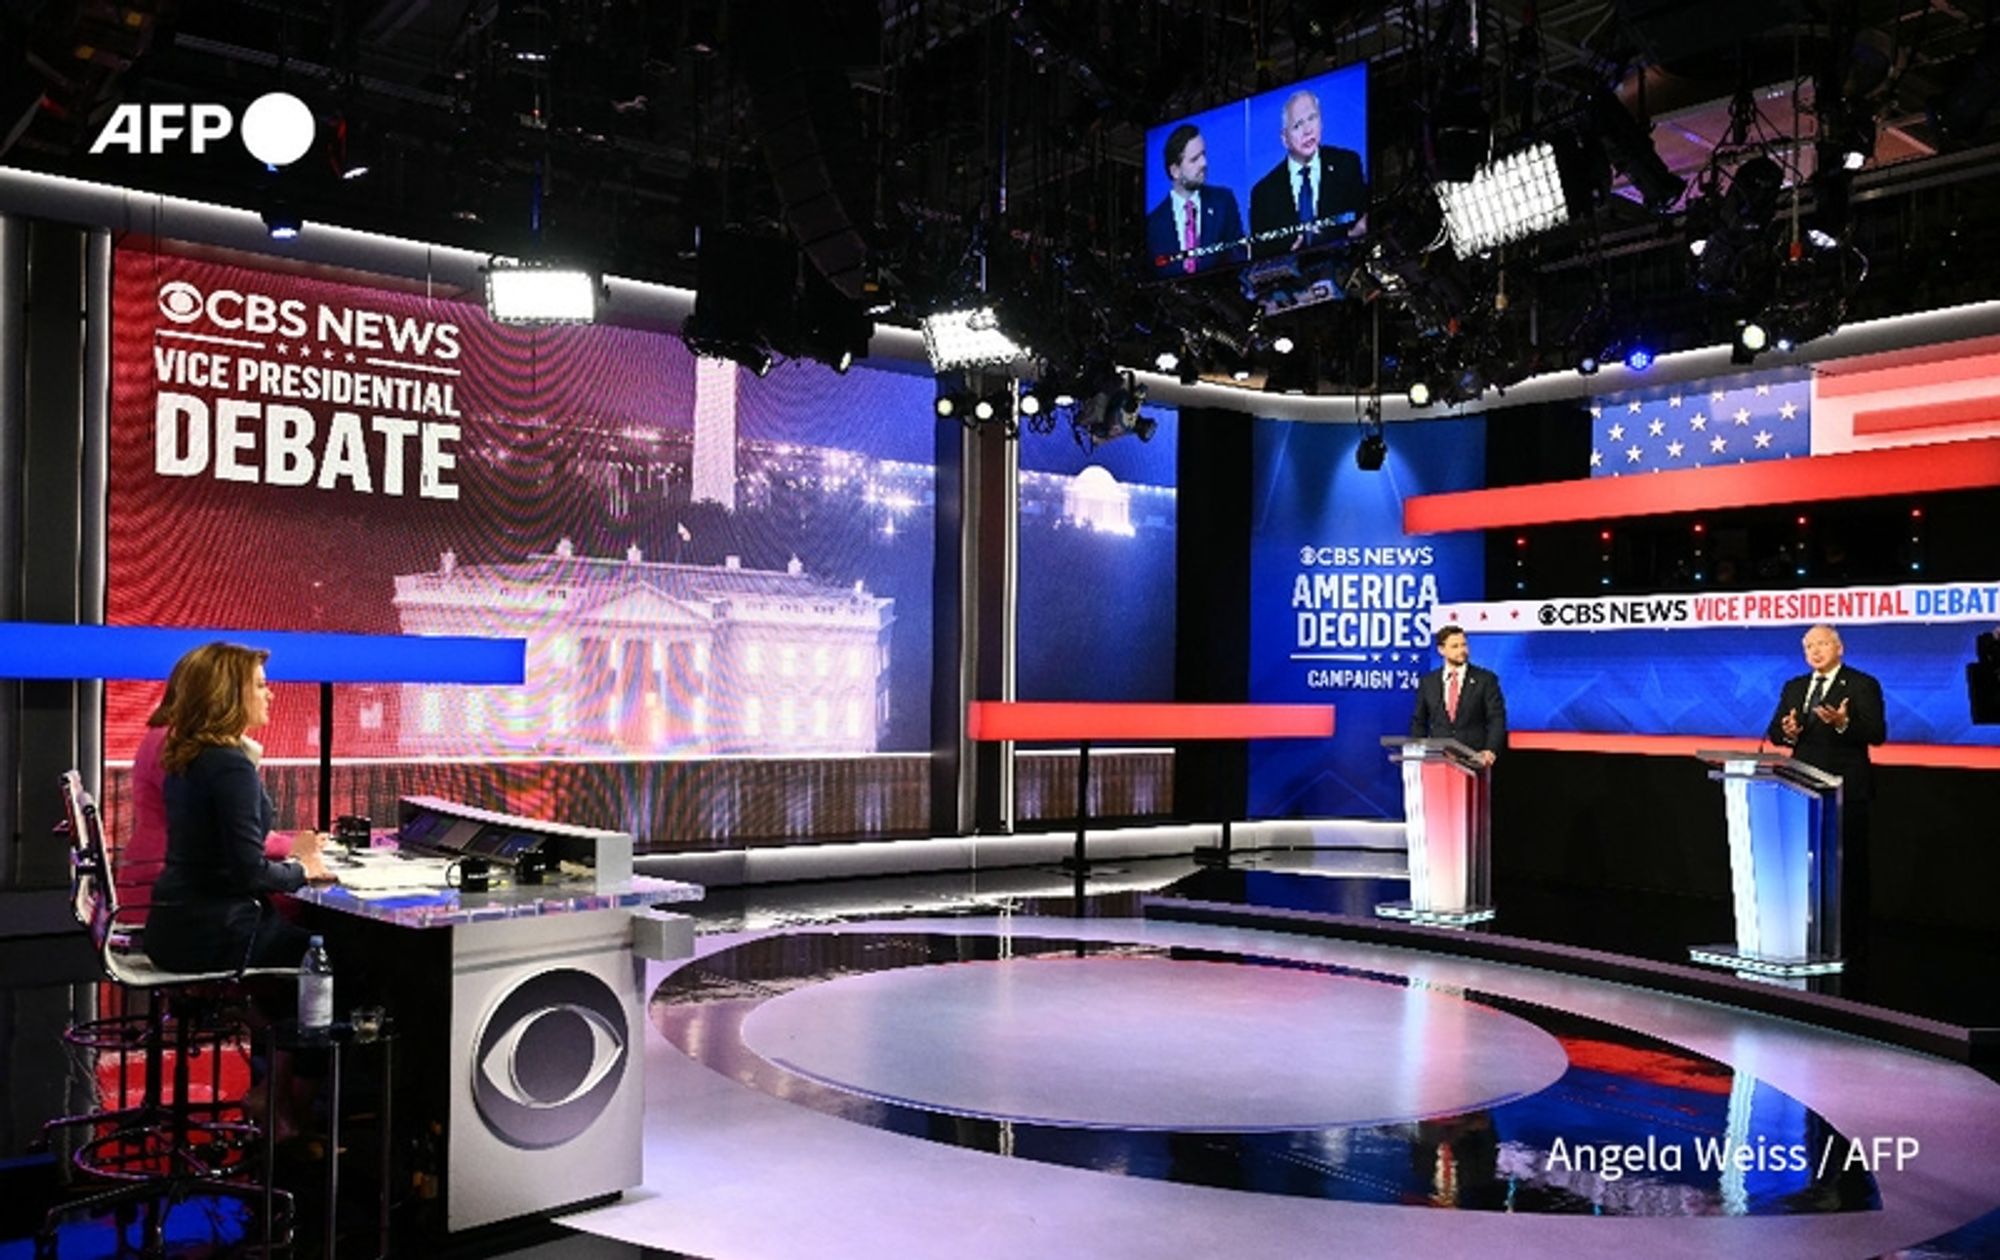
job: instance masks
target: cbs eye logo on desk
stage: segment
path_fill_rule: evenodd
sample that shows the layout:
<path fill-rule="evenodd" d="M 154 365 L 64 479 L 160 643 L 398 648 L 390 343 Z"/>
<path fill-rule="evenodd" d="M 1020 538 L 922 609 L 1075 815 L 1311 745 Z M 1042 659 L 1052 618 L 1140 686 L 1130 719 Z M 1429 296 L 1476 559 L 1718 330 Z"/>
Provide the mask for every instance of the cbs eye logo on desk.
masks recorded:
<path fill-rule="evenodd" d="M 521 983 L 492 1010 L 475 1041 L 472 1081 L 476 1107 L 490 1129 L 510 1145 L 535 1151 L 561 1145 L 584 1133 L 607 1107 L 623 1079 L 628 1057 L 626 1015 L 617 994 L 600 978 L 577 969 L 561 968 L 539 974 Z"/>

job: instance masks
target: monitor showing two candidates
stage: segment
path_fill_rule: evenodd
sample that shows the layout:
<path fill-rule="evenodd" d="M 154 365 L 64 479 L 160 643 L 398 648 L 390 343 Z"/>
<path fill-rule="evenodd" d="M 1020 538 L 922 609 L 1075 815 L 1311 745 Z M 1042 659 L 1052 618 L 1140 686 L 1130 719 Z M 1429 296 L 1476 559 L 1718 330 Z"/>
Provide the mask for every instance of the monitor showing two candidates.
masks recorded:
<path fill-rule="evenodd" d="M 1360 63 L 1150 129 L 1147 136 L 1147 206 L 1143 257 L 1147 273 L 1162 280 L 1185 277 L 1220 267 L 1341 243 L 1363 229 L 1367 207 L 1367 64 Z"/>

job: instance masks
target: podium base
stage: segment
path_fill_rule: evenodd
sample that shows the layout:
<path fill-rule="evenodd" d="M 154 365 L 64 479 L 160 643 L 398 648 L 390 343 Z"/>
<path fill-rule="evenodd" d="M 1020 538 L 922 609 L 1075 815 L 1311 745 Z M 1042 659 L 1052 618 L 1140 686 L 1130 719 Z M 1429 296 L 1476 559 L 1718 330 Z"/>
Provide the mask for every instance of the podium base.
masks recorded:
<path fill-rule="evenodd" d="M 1462 927 L 1493 920 L 1497 910 L 1491 906 L 1470 906 L 1455 910 L 1417 909 L 1409 900 L 1377 903 L 1373 910 L 1377 916 L 1429 926 Z"/>
<path fill-rule="evenodd" d="M 1732 945 L 1690 946 L 1689 955 L 1692 962 L 1720 967 L 1753 976 L 1781 979 L 1793 979 L 1838 974 L 1844 970 L 1845 960 L 1837 956 L 1781 959 L 1748 953 Z"/>

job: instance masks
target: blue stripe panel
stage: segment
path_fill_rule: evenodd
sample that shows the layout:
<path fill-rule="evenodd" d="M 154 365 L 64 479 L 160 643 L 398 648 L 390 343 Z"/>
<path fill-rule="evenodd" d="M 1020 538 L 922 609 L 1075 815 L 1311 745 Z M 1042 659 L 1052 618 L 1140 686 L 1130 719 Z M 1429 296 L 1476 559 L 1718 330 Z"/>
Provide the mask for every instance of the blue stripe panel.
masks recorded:
<path fill-rule="evenodd" d="M 246 630 L 242 629 L 120 626 L 80 626 L 0 621 L 0 677 L 16 679 L 164 680 L 182 655 L 200 645 L 222 639 L 272 652 L 265 672 L 272 682 L 523 684 L 526 640 Z"/>

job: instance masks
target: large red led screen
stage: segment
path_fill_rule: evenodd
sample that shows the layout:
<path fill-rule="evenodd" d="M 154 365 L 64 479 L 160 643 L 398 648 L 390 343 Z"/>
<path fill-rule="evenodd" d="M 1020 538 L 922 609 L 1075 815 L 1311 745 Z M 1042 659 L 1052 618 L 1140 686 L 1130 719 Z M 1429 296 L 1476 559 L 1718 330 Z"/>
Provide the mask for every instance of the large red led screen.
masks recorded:
<path fill-rule="evenodd" d="M 494 325 L 477 302 L 127 247 L 115 259 L 107 619 L 113 623 L 524 637 L 529 645 L 525 687 L 344 686 L 336 696 L 335 749 L 343 758 L 584 760 L 865 755 L 927 748 L 934 460 L 929 377 L 791 362 L 759 380 L 732 363 L 694 359 L 672 335 L 602 326 L 527 328 Z M 318 753 L 317 705 L 305 688 L 281 698 L 264 742 L 277 759 Z M 120 684 L 108 689 L 107 757 L 128 760 L 158 687 Z"/>

